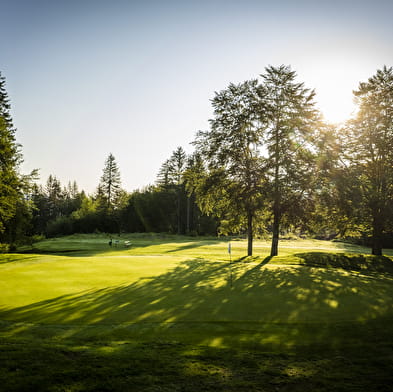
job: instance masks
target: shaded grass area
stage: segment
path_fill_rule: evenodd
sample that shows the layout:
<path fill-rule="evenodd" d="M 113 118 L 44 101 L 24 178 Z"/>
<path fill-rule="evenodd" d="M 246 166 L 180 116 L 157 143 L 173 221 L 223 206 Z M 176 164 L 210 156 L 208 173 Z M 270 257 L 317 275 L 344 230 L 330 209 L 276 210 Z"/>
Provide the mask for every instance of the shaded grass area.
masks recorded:
<path fill-rule="evenodd" d="M 0 311 L 0 317 L 4 320 L 32 322 L 38 321 L 42 324 L 70 324 L 91 325 L 97 323 L 111 324 L 145 322 L 192 322 L 241 321 L 281 323 L 312 322 L 361 321 L 381 316 L 393 311 L 393 281 L 391 275 L 374 276 L 339 270 L 298 266 L 234 264 L 211 262 L 199 259 L 191 260 L 177 260 L 170 265 L 169 260 L 139 261 L 129 263 L 127 259 L 118 261 L 109 259 L 102 263 L 81 264 L 80 260 L 73 260 L 71 264 L 62 263 L 27 266 L 18 275 L 15 270 L 3 271 L 3 277 L 12 279 L 23 286 L 28 278 L 38 286 L 24 288 L 25 292 L 17 293 L 13 284 L 5 285 L 4 297 L 9 299 L 8 306 L 3 305 Z M 45 299 L 17 306 L 16 293 L 25 297 L 24 303 L 34 294 Z M 111 278 L 98 276 L 100 270 L 109 274 L 111 268 L 116 268 Z M 50 274 L 44 274 L 43 266 L 49 270 Z M 39 285 L 39 281 L 44 276 L 46 280 Z M 52 287 L 60 283 L 60 287 Z M 52 296 L 56 292 L 61 295 Z"/>
<path fill-rule="evenodd" d="M 132 248 L 108 248 L 105 236 L 73 236 L 37 244 L 42 254 L 11 254 L 0 258 L 1 290 L 0 302 L 0 390 L 9 391 L 305 391 L 390 391 L 393 384 L 393 278 L 390 258 L 355 253 L 353 248 L 337 248 L 335 243 L 308 241 L 289 242 L 281 256 L 270 259 L 264 254 L 251 258 L 243 258 L 245 242 L 235 242 L 235 263 L 227 263 L 226 243 L 222 241 L 182 238 L 134 237 Z M 265 242 L 257 243 L 257 249 L 264 250 Z"/>
<path fill-rule="evenodd" d="M 309 252 L 307 253 L 295 254 L 294 256 L 300 259 L 299 264 L 327 268 L 341 268 L 346 270 L 385 273 L 393 274 L 393 263 L 391 258 L 384 256 L 375 256 L 359 254 L 339 254 L 316 252 Z"/>
<path fill-rule="evenodd" d="M 358 325 L 356 329 L 347 324 L 328 326 L 320 324 L 314 325 L 314 331 L 307 325 L 293 325 L 299 332 L 299 343 L 289 348 L 275 344 L 262 344 L 246 347 L 237 345 L 222 347 L 195 345 L 187 339 L 179 339 L 181 333 L 185 335 L 184 327 L 178 326 L 183 331 L 142 340 L 133 334 L 132 330 L 122 331 L 122 340 L 99 339 L 99 334 L 89 339 L 55 341 L 50 339 L 10 339 L 1 345 L 0 357 L 1 363 L 0 374 L 1 390 L 8 391 L 22 390 L 27 391 L 237 391 L 377 391 L 390 391 L 393 378 L 391 328 L 383 328 L 380 320 Z M 264 334 L 289 332 L 288 326 L 270 326 L 265 326 Z M 249 327 L 248 333 L 260 333 L 264 326 Z M 245 331 L 232 326 L 231 335 L 241 335 Z M 208 327 L 198 326 L 199 333 L 206 335 Z M 219 325 L 212 325 L 213 329 L 227 329 Z M 383 320 L 391 325 L 391 320 Z M 316 334 L 318 339 L 310 338 Z"/>

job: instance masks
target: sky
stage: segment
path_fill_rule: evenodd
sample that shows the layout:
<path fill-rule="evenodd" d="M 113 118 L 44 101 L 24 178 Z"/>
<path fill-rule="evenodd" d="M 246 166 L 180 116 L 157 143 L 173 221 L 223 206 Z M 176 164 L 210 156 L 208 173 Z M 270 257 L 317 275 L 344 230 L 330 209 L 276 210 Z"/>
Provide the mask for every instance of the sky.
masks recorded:
<path fill-rule="evenodd" d="M 11 102 L 17 140 L 21 144 L 24 161 L 20 170 L 25 173 L 39 168 L 41 182 L 45 183 L 50 174 L 55 175 L 63 185 L 75 180 L 80 188 L 92 194 L 98 185 L 106 159 L 110 153 L 114 155 L 120 169 L 123 188 L 130 192 L 154 183 L 160 167 L 179 145 L 189 153 L 193 151 L 192 143 L 198 130 L 208 130 L 212 113 L 211 100 L 216 92 L 226 88 L 231 83 L 240 83 L 263 74 L 266 66 L 290 65 L 297 74 L 297 80 L 316 91 L 316 101 L 326 119 L 332 122 L 344 121 L 354 109 L 352 91 L 385 65 L 393 67 L 393 1 L 331 0 L 283 0 L 279 1 L 249 0 L 172 1 L 168 0 L 0 0 L 0 71 L 6 79 L 6 88 Z"/>

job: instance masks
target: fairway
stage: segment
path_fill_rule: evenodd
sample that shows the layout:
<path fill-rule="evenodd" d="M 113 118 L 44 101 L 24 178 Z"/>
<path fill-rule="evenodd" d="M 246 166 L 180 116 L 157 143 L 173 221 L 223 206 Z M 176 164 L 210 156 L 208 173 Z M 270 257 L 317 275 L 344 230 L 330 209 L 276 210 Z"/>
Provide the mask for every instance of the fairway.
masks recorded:
<path fill-rule="evenodd" d="M 367 249 L 348 244 L 313 240 L 281 241 L 280 256 L 268 258 L 269 242 L 259 241 L 255 243 L 255 257 L 246 257 L 246 240 L 232 240 L 231 264 L 227 250 L 228 240 L 190 238 L 153 235 L 121 235 L 111 248 L 105 235 L 76 235 L 39 242 L 25 253 L 2 255 L 0 259 L 1 293 L 0 301 L 1 372 L 1 380 L 8 390 L 31 389 L 41 385 L 37 390 L 174 390 L 198 390 L 198 383 L 203 382 L 204 390 L 267 390 L 273 386 L 301 390 L 306 384 L 326 391 L 333 385 L 340 389 L 350 380 L 353 390 L 376 390 L 391 381 L 393 352 L 391 338 L 393 315 L 393 263 L 390 257 L 374 257 L 366 255 Z M 135 375 L 127 366 L 136 361 L 139 369 Z M 78 367 L 91 374 L 84 377 L 77 372 Z M 160 366 L 151 363 L 152 357 L 160 361 Z M 124 241 L 131 241 L 131 247 L 124 247 Z M 265 368 L 268 363 L 272 374 Z"/>

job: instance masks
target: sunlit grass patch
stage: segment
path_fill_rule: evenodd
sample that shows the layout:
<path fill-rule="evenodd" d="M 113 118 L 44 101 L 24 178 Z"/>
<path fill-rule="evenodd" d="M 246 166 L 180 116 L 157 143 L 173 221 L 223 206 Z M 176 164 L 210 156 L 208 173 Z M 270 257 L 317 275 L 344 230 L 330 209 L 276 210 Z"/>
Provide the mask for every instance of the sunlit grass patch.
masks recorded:
<path fill-rule="evenodd" d="M 254 257 L 246 257 L 246 241 L 232 241 L 232 255 L 228 254 L 228 240 L 198 238 L 121 235 L 118 245 L 110 247 L 106 235 L 82 235 L 49 240 L 35 244 L 34 253 L 2 255 L 0 265 L 1 286 L 0 309 L 0 377 L 6 390 L 49 390 L 52 384 L 59 390 L 156 390 L 164 386 L 164 390 L 184 389 L 191 391 L 209 390 L 220 391 L 253 390 L 262 384 L 270 391 L 282 386 L 290 390 L 330 390 L 332 384 L 343 390 L 349 385 L 359 385 L 358 390 L 377 390 L 388 381 L 392 370 L 389 364 L 393 349 L 389 341 L 393 316 L 393 277 L 390 257 L 380 258 L 365 254 L 367 249 L 324 241 L 302 240 L 284 242 L 279 256 L 269 258 L 269 242 L 256 240 Z M 351 363 L 352 368 L 344 370 L 344 363 Z M 132 242 L 128 248 L 121 241 Z M 343 384 L 340 377 L 350 381 Z"/>

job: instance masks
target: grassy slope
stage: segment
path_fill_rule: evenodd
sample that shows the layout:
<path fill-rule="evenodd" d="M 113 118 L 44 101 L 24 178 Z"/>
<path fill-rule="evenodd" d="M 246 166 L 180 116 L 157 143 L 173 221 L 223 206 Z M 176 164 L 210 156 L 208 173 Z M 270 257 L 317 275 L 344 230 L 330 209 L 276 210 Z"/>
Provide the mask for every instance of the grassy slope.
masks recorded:
<path fill-rule="evenodd" d="M 393 315 L 393 287 L 391 259 L 360 255 L 365 249 L 343 244 L 318 241 L 282 241 L 280 257 L 267 258 L 269 243 L 256 242 L 255 258 L 245 258 L 245 241 L 233 241 L 232 246 L 234 263 L 229 265 L 225 241 L 152 236 L 128 236 L 120 239 L 119 247 L 109 248 L 106 236 L 74 236 L 41 242 L 34 253 L 3 255 L 0 260 L 1 285 L 0 310 L 1 363 L 0 384 L 7 390 L 190 390 L 390 390 L 393 356 L 391 339 Z M 122 246 L 123 239 L 131 239 L 133 246 L 127 249 Z"/>

